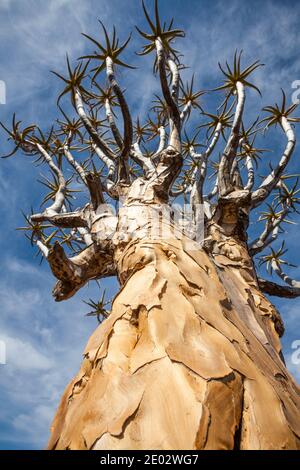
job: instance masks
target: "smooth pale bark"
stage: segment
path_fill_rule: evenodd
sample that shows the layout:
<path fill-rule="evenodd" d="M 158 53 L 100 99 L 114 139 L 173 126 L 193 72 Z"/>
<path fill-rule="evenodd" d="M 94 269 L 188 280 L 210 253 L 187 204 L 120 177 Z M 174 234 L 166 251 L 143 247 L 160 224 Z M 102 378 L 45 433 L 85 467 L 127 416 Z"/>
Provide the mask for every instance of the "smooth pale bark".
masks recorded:
<path fill-rule="evenodd" d="M 247 182 L 245 188 L 247 190 L 252 190 L 253 187 L 255 182 L 255 177 L 253 163 L 251 156 L 248 155 L 246 158 L 246 165 L 248 177 Z"/>
<path fill-rule="evenodd" d="M 115 120 L 112 109 L 110 103 L 108 99 L 106 99 L 105 102 L 105 108 L 107 120 L 109 124 L 115 141 L 119 148 L 120 149 L 122 149 L 123 145 L 123 141 L 117 126 Z"/>
<path fill-rule="evenodd" d="M 134 161 L 140 165 L 143 169 L 146 177 L 150 176 L 154 171 L 155 173 L 155 167 L 151 159 L 143 154 L 141 150 L 138 142 L 135 142 L 132 147 L 131 152 L 130 154 Z"/>
<path fill-rule="evenodd" d="M 160 155 L 160 154 L 164 149 L 166 145 L 166 132 L 164 126 L 160 126 L 159 131 L 159 136 L 160 136 L 158 148 L 154 155 L 153 154 L 153 158 Z"/>
<path fill-rule="evenodd" d="M 38 142 L 36 145 L 37 149 L 52 171 L 56 175 L 59 185 L 58 189 L 55 196 L 54 201 L 49 207 L 47 207 L 43 214 L 52 216 L 57 214 L 61 212 L 65 201 L 66 182 L 62 172 L 58 166 L 54 164 L 52 157 L 48 153 Z"/>
<path fill-rule="evenodd" d="M 231 176 L 231 172 L 233 167 L 236 160 L 237 151 L 240 138 L 239 133 L 244 109 L 245 101 L 245 88 L 242 82 L 237 82 L 236 85 L 237 103 L 233 122 L 230 134 L 226 146 L 222 155 L 220 161 L 218 172 L 218 185 L 219 193 L 221 197 L 225 196 L 235 189 Z"/>
<path fill-rule="evenodd" d="M 272 262 L 272 268 L 278 276 L 279 277 L 287 284 L 299 292 L 300 288 L 300 281 L 298 281 L 292 278 L 288 275 L 283 272 L 281 267 L 274 259 Z"/>
<path fill-rule="evenodd" d="M 282 128 L 286 136 L 287 142 L 284 152 L 276 168 L 264 179 L 259 188 L 254 191 L 252 195 L 252 208 L 259 206 L 271 193 L 274 189 L 278 183 L 286 168 L 293 154 L 296 144 L 296 138 L 291 122 L 285 116 L 281 116 L 280 123 Z"/>

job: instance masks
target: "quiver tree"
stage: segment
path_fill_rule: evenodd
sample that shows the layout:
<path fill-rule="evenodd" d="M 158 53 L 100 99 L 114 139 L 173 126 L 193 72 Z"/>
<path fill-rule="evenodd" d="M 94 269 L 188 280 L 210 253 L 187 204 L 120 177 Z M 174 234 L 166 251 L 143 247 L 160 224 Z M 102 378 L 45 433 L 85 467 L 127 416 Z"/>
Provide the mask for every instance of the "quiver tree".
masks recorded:
<path fill-rule="evenodd" d="M 121 289 L 113 301 L 110 315 L 104 308 L 106 302 L 88 302 L 98 317 L 105 318 L 88 341 L 81 369 L 65 391 L 52 425 L 49 449 L 300 449 L 300 404 L 299 389 L 285 367 L 280 341 L 284 328 L 280 315 L 264 294 L 292 297 L 300 295 L 300 285 L 284 273 L 284 247 L 273 249 L 273 244 L 284 231 L 283 227 L 297 211 L 298 193 L 296 176 L 285 173 L 296 143 L 294 124 L 300 120 L 293 115 L 296 105 L 288 106 L 283 91 L 281 104 L 264 108 L 266 116 L 247 126 L 245 115 L 245 100 L 248 88 L 258 90 L 249 77 L 261 64 L 257 62 L 242 68 L 240 53 L 235 53 L 232 65 L 219 66 L 226 81 L 208 93 L 223 97 L 216 113 L 203 111 L 202 91 L 195 91 L 194 79 L 186 85 L 181 78 L 183 67 L 180 54 L 174 48 L 175 39 L 184 38 L 184 32 L 160 21 L 156 0 L 154 20 L 142 4 L 150 32 L 136 30 L 146 42 L 140 55 L 153 54 L 153 70 L 161 84 L 161 94 L 156 97 L 145 122 L 137 117 L 134 125 L 125 94 L 117 79 L 116 72 L 119 67 L 132 68 L 121 58 L 130 38 L 120 45 L 114 28 L 111 36 L 102 23 L 104 42 L 84 34 L 95 52 L 80 58 L 74 69 L 67 58 L 67 76 L 57 74 L 65 86 L 58 98 L 60 116 L 49 132 L 43 133 L 35 124 L 25 128 L 14 116 L 11 129 L 1 124 L 15 146 L 7 157 L 21 151 L 50 170 L 42 183 L 50 190 L 43 200 L 44 210 L 27 216 L 27 236 L 47 260 L 57 282 L 53 290 L 55 301 L 67 300 L 89 281 L 117 275 Z M 270 173 L 261 181 L 257 167 L 266 151 L 257 144 L 274 124 L 286 139 L 286 146 L 278 164 L 273 156 Z M 261 235 L 250 241 L 247 234 L 252 211 L 263 205 L 260 219 L 265 225 Z M 282 279 L 280 284 L 259 278 L 255 264 L 257 260 Z M 73 193 L 80 190 L 90 199 L 79 208 L 74 208 Z M 189 204 L 189 219 L 182 222 L 180 208 L 173 209 L 175 202 Z M 76 117 L 68 116 L 61 102 L 68 94 Z M 204 237 L 198 240 L 202 221 Z M 71 177 L 66 178 L 66 168 L 72 171 Z"/>

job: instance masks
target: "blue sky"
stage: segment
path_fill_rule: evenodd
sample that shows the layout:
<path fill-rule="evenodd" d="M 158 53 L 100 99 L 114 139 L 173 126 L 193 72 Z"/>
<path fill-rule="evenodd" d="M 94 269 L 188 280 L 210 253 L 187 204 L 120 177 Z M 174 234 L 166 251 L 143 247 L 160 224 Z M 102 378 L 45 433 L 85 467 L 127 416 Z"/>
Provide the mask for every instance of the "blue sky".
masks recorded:
<path fill-rule="evenodd" d="M 50 423 L 62 391 L 79 366 L 84 345 L 96 325 L 95 320 L 84 316 L 87 310 L 81 300 L 97 296 L 98 288 L 91 284 L 66 303 L 57 304 L 52 300 L 51 291 L 54 281 L 46 263 L 39 265 L 29 244 L 20 232 L 14 230 L 23 223 L 20 209 L 28 213 L 32 204 L 36 209 L 41 199 L 41 186 L 35 181 L 42 170 L 34 167 L 26 157 L 20 155 L 14 158 L 0 161 L 0 206 L 2 226 L 0 237 L 0 261 L 1 265 L 0 292 L 1 299 L 0 318 L 0 339 L 7 343 L 7 365 L 0 365 L 0 449 L 18 449 L 43 448 L 47 442 Z M 108 26 L 115 24 L 122 40 L 137 25 L 145 26 L 139 0 L 0 0 L 0 80 L 5 81 L 7 88 L 7 105 L 0 105 L 0 120 L 9 124 L 13 112 L 26 123 L 36 122 L 46 129 L 57 116 L 55 101 L 62 84 L 48 70 L 65 71 L 65 52 L 73 59 L 91 50 L 90 45 L 79 33 L 85 32 L 96 38 L 99 33 L 98 17 Z M 218 85 L 221 79 L 217 64 L 231 58 L 236 48 L 243 49 L 246 62 L 259 58 L 266 66 L 256 71 L 255 82 L 263 92 L 263 99 L 250 91 L 246 104 L 248 116 L 254 116 L 265 104 L 272 104 L 276 98 L 280 99 L 280 87 L 284 88 L 290 100 L 292 92 L 291 83 L 300 78 L 300 2 L 254 1 L 228 0 L 215 2 L 199 0 L 160 0 L 162 16 L 175 16 L 176 25 L 185 29 L 187 38 L 178 45 L 190 69 L 185 72 L 188 78 L 194 71 L 199 88 L 211 88 Z M 125 57 L 139 68 L 135 71 L 120 71 L 119 78 L 126 89 L 134 116 L 144 115 L 154 92 L 158 91 L 158 84 L 151 72 L 151 58 L 143 60 L 133 53 L 140 48 L 140 40 L 135 33 Z M 271 299 L 281 312 L 286 325 L 286 333 L 283 341 L 285 354 L 289 367 L 300 382 L 300 366 L 291 363 L 291 343 L 300 337 L 300 300 L 281 300 Z M 286 226 L 289 251 L 289 260 L 300 265 L 300 255 L 298 245 L 298 225 Z M 277 160 L 286 142 L 279 129 L 270 134 L 268 143 L 273 151 L 271 157 Z M 299 171 L 299 152 L 296 151 L 290 171 Z M 0 140 L 1 154 L 7 149 L 5 134 L 1 133 Z M 110 293 L 116 292 L 117 284 L 112 281 L 105 281 Z M 203 106 L 213 112 L 211 99 L 205 97 Z M 253 223 L 251 230 L 254 235 L 260 228 Z M 300 268 L 294 268 L 293 275 L 300 277 Z"/>

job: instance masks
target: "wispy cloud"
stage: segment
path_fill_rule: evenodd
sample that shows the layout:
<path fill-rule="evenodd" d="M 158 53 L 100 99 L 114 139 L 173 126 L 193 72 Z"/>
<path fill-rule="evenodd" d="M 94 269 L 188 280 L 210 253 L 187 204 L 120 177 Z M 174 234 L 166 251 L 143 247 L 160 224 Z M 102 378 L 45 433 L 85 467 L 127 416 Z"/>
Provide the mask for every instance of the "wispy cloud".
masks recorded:
<path fill-rule="evenodd" d="M 38 266 L 21 258 L 16 258 L 12 252 L 12 259 L 2 258 L 2 270 L 6 274 L 0 280 L 1 313 L 0 318 L 0 340 L 6 343 L 7 365 L 0 365 L 0 386 L 1 392 L 0 415 L 0 429 L 6 429 L 5 435 L 0 431 L 0 449 L 2 440 L 19 446 L 41 448 L 45 447 L 48 438 L 50 425 L 63 390 L 79 366 L 86 341 L 96 325 L 96 321 L 85 317 L 86 307 L 82 302 L 83 298 L 97 298 L 99 288 L 91 285 L 87 287 L 68 303 L 55 304 L 51 296 L 51 290 L 54 280 L 46 266 Z M 108 280 L 105 285 L 112 291 L 112 282 Z M 23 435 L 27 425 L 27 435 Z"/>
<path fill-rule="evenodd" d="M 51 368 L 52 364 L 51 359 L 38 351 L 33 345 L 26 341 L 23 341 L 18 338 L 15 338 L 5 335 L 5 332 L 1 332 L 1 339 L 5 342 L 7 350 L 9 353 L 6 360 L 14 369 L 20 372 L 24 370 L 47 370 Z"/>

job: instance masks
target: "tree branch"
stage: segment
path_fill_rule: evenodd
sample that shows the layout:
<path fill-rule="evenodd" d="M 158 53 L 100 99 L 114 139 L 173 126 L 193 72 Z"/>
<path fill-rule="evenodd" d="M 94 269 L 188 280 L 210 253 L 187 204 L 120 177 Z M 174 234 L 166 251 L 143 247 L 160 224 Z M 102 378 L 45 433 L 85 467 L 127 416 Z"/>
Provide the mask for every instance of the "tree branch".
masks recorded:
<path fill-rule="evenodd" d="M 65 201 L 66 182 L 62 172 L 54 163 L 51 157 L 43 147 L 38 143 L 36 143 L 36 147 L 47 163 L 51 169 L 56 175 L 58 179 L 59 185 L 58 191 L 56 193 L 54 201 L 52 205 L 45 209 L 44 214 L 50 215 L 55 215 L 61 212 Z"/>
<path fill-rule="evenodd" d="M 211 141 L 205 151 L 200 154 L 195 154 L 193 147 L 190 150 L 190 154 L 192 158 L 197 164 L 192 176 L 192 181 L 190 185 L 191 201 L 191 205 L 199 204 L 203 204 L 203 188 L 207 173 L 207 165 L 208 159 L 213 151 L 219 139 L 221 132 L 222 128 L 222 124 L 218 123 Z"/>
<path fill-rule="evenodd" d="M 77 112 L 82 121 L 85 128 L 90 136 L 96 147 L 98 147 L 106 157 L 113 161 L 115 159 L 115 155 L 112 151 L 107 145 L 100 137 L 97 132 L 92 125 L 88 116 L 86 113 L 80 91 L 77 88 L 75 91 L 75 104 Z"/>
<path fill-rule="evenodd" d="M 191 101 L 188 101 L 188 102 L 184 107 L 180 115 L 181 122 L 181 126 L 183 124 L 191 109 Z"/>
<path fill-rule="evenodd" d="M 173 59 L 169 58 L 168 57 L 167 62 L 168 66 L 172 76 L 171 89 L 171 95 L 176 105 L 178 101 L 179 89 L 180 76 L 178 67 L 176 63 Z"/>
<path fill-rule="evenodd" d="M 103 195 L 102 186 L 100 178 L 92 173 L 88 173 L 86 177 L 86 181 L 89 191 L 91 198 L 91 203 L 94 211 L 96 211 L 99 206 L 105 203 L 105 201 Z"/>
<path fill-rule="evenodd" d="M 249 252 L 251 256 L 253 256 L 264 250 L 268 246 L 272 243 L 277 239 L 279 233 L 280 225 L 290 210 L 287 208 L 282 211 L 280 216 L 276 219 L 272 221 L 268 219 L 265 225 L 265 228 L 260 236 L 252 242 L 250 243 L 249 248 Z"/>
<path fill-rule="evenodd" d="M 169 146 L 179 153 L 181 152 L 181 140 L 180 136 L 181 126 L 180 115 L 178 107 L 170 91 L 167 78 L 166 71 L 166 65 L 165 54 L 162 42 L 159 38 L 154 42 L 156 43 L 157 59 L 159 73 L 162 91 L 165 100 L 168 107 L 170 122 L 170 129 Z"/>
<path fill-rule="evenodd" d="M 246 158 L 246 165 L 248 177 L 247 182 L 244 188 L 246 190 L 247 190 L 251 191 L 253 187 L 255 182 L 255 178 L 254 171 L 253 162 L 251 156 L 248 155 Z"/>
<path fill-rule="evenodd" d="M 118 128 L 115 122 L 114 116 L 111 107 L 110 103 L 108 99 L 106 99 L 105 102 L 105 107 L 107 120 L 109 124 L 111 131 L 116 143 L 120 150 L 124 149 L 123 148 L 123 141 Z"/>
<path fill-rule="evenodd" d="M 133 138 L 133 129 L 131 115 L 126 101 L 124 95 L 115 78 L 113 61 L 110 57 L 106 57 L 106 67 L 107 77 L 109 81 L 110 85 L 114 92 L 118 100 L 121 110 L 123 118 L 124 126 L 124 131 L 123 146 L 121 155 L 121 159 L 127 159 L 129 155 L 132 144 Z"/>
<path fill-rule="evenodd" d="M 299 289 L 299 293 L 300 291 L 300 281 L 297 281 L 292 278 L 283 272 L 281 267 L 274 259 L 271 263 L 272 268 L 277 275 L 287 284 L 291 287 L 294 288 Z"/>
<path fill-rule="evenodd" d="M 207 195 L 205 199 L 209 200 L 209 201 L 215 197 L 218 193 L 218 177 L 217 175 L 216 180 L 214 186 L 210 193 Z"/>
<path fill-rule="evenodd" d="M 139 145 L 137 141 L 136 143 L 133 144 L 130 155 L 134 161 L 142 167 L 145 174 L 145 177 L 148 178 L 155 172 L 155 167 L 151 159 L 151 158 L 144 156 L 144 155 L 141 150 Z"/>
<path fill-rule="evenodd" d="M 49 253 L 49 249 L 41 240 L 37 240 L 36 243 L 37 246 L 41 252 L 44 257 L 47 258 Z"/>
<path fill-rule="evenodd" d="M 101 150 L 96 144 L 92 144 L 92 148 L 95 152 L 99 158 L 106 166 L 108 170 L 107 178 L 110 185 L 112 185 L 115 183 L 113 182 L 116 172 L 116 162 L 105 155 Z"/>
<path fill-rule="evenodd" d="M 71 297 L 90 280 L 110 276 L 116 273 L 112 255 L 102 250 L 95 244 L 91 245 L 74 257 L 68 258 L 60 244 L 57 241 L 49 250 L 47 259 L 53 274 L 58 280 L 53 290 L 53 295 L 56 301 L 60 301 L 65 300 Z"/>
<path fill-rule="evenodd" d="M 166 133 L 165 128 L 164 126 L 160 126 L 159 130 L 160 138 L 158 147 L 152 158 L 154 160 L 157 158 L 155 157 L 159 157 L 160 153 L 164 150 L 166 143 Z"/>
<path fill-rule="evenodd" d="M 286 298 L 295 298 L 299 296 L 300 296 L 300 288 L 285 286 L 280 285 L 276 283 L 260 278 L 258 278 L 258 284 L 261 291 L 269 295 L 274 296 Z"/>
<path fill-rule="evenodd" d="M 251 207 L 254 208 L 261 204 L 270 194 L 275 187 L 278 183 L 284 171 L 292 156 L 296 143 L 296 139 L 295 134 L 291 125 L 287 118 L 283 115 L 281 118 L 281 125 L 284 132 L 287 138 L 287 144 L 284 152 L 277 167 L 266 177 L 258 189 L 252 193 L 251 198 Z"/>
<path fill-rule="evenodd" d="M 88 229 L 83 227 L 78 227 L 77 229 L 80 235 L 82 240 L 83 240 L 87 247 L 93 244 L 93 241 L 90 233 Z"/>
<path fill-rule="evenodd" d="M 34 222 L 42 222 L 49 221 L 52 225 L 63 228 L 89 227 L 87 212 L 89 213 L 87 204 L 86 208 L 80 211 L 59 214 L 55 214 L 51 215 L 46 213 L 36 214 L 33 215 L 29 218 Z"/>
<path fill-rule="evenodd" d="M 235 189 L 231 179 L 231 170 L 235 157 L 236 159 L 237 150 L 239 142 L 239 132 L 243 114 L 245 99 L 245 91 L 243 83 L 237 81 L 236 85 L 237 103 L 234 119 L 232 126 L 230 135 L 225 148 L 220 162 L 218 176 L 219 193 L 221 197 L 226 195 Z"/>
<path fill-rule="evenodd" d="M 86 173 L 82 166 L 76 161 L 71 152 L 68 144 L 65 144 L 63 150 L 64 150 L 64 154 L 66 158 L 70 164 L 75 170 L 78 174 L 85 185 L 87 184 L 86 177 Z"/>

